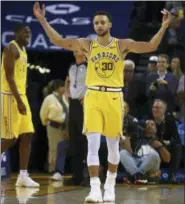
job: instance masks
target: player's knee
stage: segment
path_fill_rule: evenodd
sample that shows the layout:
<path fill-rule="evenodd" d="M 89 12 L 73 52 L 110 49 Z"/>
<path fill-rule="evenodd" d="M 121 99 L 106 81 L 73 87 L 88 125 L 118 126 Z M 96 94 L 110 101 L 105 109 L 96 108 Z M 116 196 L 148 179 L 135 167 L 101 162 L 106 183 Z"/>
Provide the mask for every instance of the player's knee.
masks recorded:
<path fill-rule="evenodd" d="M 114 151 L 109 151 L 108 156 L 108 162 L 114 165 L 115 165 L 119 164 L 120 160 L 120 156 L 119 151 L 116 151 L 112 152 Z"/>
<path fill-rule="evenodd" d="M 87 158 L 87 165 L 90 166 L 99 166 L 99 157 L 98 153 L 96 154 L 94 154 L 88 153 Z"/>
<path fill-rule="evenodd" d="M 99 165 L 99 161 L 98 148 L 96 146 L 92 146 L 89 148 L 88 146 L 88 150 L 87 161 L 88 166 L 97 165 Z"/>

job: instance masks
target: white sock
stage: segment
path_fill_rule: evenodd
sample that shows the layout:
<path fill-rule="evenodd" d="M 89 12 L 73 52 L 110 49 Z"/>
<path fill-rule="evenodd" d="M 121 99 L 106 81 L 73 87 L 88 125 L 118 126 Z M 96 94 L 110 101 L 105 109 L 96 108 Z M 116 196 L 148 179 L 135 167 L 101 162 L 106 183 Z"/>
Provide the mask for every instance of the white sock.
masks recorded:
<path fill-rule="evenodd" d="M 27 177 L 28 175 L 28 171 L 26 170 L 20 170 L 20 176 L 23 177 Z"/>
<path fill-rule="evenodd" d="M 113 187 L 114 189 L 116 182 L 117 173 L 112 173 L 109 171 L 107 171 L 107 177 L 105 183 L 104 188 L 107 189 L 111 187 Z"/>
<path fill-rule="evenodd" d="M 100 187 L 101 183 L 99 177 L 92 177 L 91 176 L 90 181 L 91 190 L 94 191 L 100 190 Z"/>

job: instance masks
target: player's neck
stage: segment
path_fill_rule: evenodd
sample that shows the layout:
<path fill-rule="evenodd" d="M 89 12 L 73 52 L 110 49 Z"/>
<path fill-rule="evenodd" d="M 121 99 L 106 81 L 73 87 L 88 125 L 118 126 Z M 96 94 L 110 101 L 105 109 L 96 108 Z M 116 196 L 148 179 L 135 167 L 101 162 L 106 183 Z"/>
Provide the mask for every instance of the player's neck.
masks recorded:
<path fill-rule="evenodd" d="M 111 37 L 110 33 L 108 33 L 104 36 L 98 36 L 98 41 L 101 45 L 106 46 L 112 41 L 112 35 Z"/>
<path fill-rule="evenodd" d="M 23 49 L 24 45 L 22 45 L 22 43 L 18 40 L 17 39 L 15 40 L 17 44 L 18 44 L 21 49 Z"/>

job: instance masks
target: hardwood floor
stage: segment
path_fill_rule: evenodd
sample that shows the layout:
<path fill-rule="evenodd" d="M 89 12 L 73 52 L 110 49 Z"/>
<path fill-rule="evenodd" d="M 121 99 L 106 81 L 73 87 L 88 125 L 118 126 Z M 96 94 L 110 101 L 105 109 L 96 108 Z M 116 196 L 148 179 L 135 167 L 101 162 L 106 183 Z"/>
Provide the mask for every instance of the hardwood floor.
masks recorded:
<path fill-rule="evenodd" d="M 79 204 L 84 203 L 84 199 L 89 192 L 88 188 L 77 186 L 67 186 L 63 185 L 63 182 L 52 182 L 47 175 L 32 175 L 32 178 L 41 184 L 40 189 L 20 188 L 15 188 L 16 175 L 14 175 L 9 179 L 1 182 L 1 204 L 18 204 L 16 203 L 25 204 Z M 116 186 L 116 204 L 167 204 L 184 204 L 184 185 L 132 185 L 120 184 Z M 65 177 L 65 179 L 69 179 L 71 177 Z"/>

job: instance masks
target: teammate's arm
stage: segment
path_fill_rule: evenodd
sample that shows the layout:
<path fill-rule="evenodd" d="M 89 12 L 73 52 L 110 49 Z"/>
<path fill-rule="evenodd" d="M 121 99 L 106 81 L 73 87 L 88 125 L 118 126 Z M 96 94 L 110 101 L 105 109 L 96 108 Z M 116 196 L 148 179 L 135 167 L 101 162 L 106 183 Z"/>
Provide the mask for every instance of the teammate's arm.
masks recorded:
<path fill-rule="evenodd" d="M 119 40 L 120 50 L 122 51 L 126 49 L 130 50 L 129 51 L 129 52 L 138 53 L 146 53 L 155 51 L 158 47 L 161 41 L 168 26 L 172 19 L 172 17 L 170 13 L 166 10 L 164 10 L 162 11 L 163 15 L 163 21 L 162 26 L 155 36 L 148 42 L 137 42 L 131 39 L 125 39 Z"/>
<path fill-rule="evenodd" d="M 34 5 L 33 10 L 34 14 L 41 24 L 45 31 L 51 42 L 51 43 L 55 45 L 63 48 L 69 50 L 76 51 L 74 50 L 85 49 L 87 52 L 89 48 L 89 46 L 90 41 L 89 40 L 85 38 L 71 39 L 66 39 L 64 38 L 50 26 L 45 17 L 45 7 L 43 4 L 41 9 L 40 6 L 38 2 L 37 1 Z"/>
<path fill-rule="evenodd" d="M 4 66 L 5 71 L 6 79 L 13 94 L 17 102 L 18 108 L 20 113 L 24 115 L 25 113 L 26 115 L 26 108 L 24 104 L 23 103 L 17 88 L 14 78 L 14 72 L 15 60 L 19 58 L 19 54 L 16 47 L 12 44 L 8 44 L 10 45 L 4 49 L 4 56 L 3 60 Z"/>

